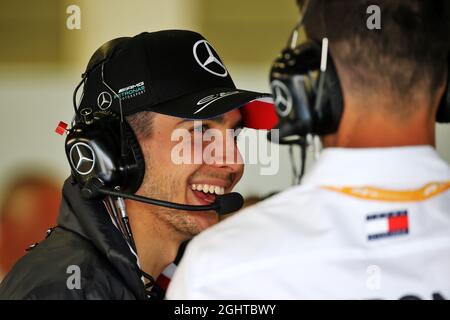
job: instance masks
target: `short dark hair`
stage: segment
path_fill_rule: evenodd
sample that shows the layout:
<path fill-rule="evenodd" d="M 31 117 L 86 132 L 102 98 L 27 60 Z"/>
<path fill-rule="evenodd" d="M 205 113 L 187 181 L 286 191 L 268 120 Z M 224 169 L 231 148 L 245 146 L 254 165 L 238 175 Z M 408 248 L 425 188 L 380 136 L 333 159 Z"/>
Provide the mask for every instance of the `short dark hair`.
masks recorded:
<path fill-rule="evenodd" d="M 407 96 L 417 90 L 420 86 L 428 90 L 427 96 L 432 98 L 442 83 L 447 72 L 447 60 L 449 55 L 450 7 L 450 1 L 446 0 L 310 0 L 309 11 L 305 20 L 305 28 L 309 37 L 318 40 L 326 36 L 330 41 L 333 57 L 339 61 L 351 74 L 356 83 L 365 88 L 377 88 L 377 85 L 388 86 L 391 91 L 399 96 Z M 371 5 L 379 6 L 381 13 L 381 30 L 369 30 L 365 24 L 368 18 L 367 9 Z M 305 0 L 297 0 L 301 8 L 305 4 Z"/>
<path fill-rule="evenodd" d="M 153 119 L 155 115 L 154 112 L 148 111 L 142 111 L 128 116 L 127 115 L 126 120 L 131 127 L 138 140 L 144 139 L 150 137 L 152 132 L 153 123 Z"/>

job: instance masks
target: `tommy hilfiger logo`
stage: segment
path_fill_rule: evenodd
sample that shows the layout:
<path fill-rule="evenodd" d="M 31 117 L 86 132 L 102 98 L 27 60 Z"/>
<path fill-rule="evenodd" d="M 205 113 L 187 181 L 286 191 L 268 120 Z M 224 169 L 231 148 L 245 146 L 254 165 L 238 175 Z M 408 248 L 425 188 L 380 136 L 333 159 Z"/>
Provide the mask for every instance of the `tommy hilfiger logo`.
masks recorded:
<path fill-rule="evenodd" d="M 366 216 L 366 224 L 367 236 L 368 240 L 374 240 L 392 236 L 407 235 L 409 231 L 409 227 L 408 214 L 407 210 L 376 214 L 370 214 Z"/>

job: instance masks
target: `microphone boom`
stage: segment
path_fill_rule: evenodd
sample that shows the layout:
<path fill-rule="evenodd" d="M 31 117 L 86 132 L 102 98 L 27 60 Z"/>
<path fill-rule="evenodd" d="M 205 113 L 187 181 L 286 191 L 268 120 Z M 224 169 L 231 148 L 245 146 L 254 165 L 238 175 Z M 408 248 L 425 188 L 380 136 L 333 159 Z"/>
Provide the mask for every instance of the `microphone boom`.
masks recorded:
<path fill-rule="evenodd" d="M 124 198 L 140 202 L 174 209 L 178 210 L 195 211 L 215 211 L 220 215 L 224 215 L 239 210 L 243 205 L 244 200 L 240 194 L 235 192 L 217 196 L 215 202 L 209 205 L 190 205 L 182 204 L 161 200 L 135 195 L 123 193 L 105 188 L 99 179 L 90 179 L 82 189 L 82 196 L 86 199 L 95 199 L 102 195 L 105 195 Z"/>

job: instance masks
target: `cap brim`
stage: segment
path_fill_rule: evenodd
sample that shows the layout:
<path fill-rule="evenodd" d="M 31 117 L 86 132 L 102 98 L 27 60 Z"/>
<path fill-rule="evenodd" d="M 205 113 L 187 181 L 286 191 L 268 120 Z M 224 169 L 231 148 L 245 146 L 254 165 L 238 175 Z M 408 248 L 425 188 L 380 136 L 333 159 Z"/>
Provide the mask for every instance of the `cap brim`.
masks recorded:
<path fill-rule="evenodd" d="M 204 120 L 218 117 L 234 109 L 240 108 L 243 120 L 244 126 L 256 129 L 272 129 L 277 124 L 278 120 L 272 98 L 270 94 L 249 91 L 230 88 L 212 88 L 177 98 L 148 108 L 147 110 L 180 118 L 194 120 Z"/>

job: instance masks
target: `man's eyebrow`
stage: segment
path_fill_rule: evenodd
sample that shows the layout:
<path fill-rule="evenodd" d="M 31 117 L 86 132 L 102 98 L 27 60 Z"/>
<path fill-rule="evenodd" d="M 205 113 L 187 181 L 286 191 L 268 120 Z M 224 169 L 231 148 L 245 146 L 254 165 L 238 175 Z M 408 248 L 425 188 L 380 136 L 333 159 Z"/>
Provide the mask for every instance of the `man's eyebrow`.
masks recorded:
<path fill-rule="evenodd" d="M 209 119 L 205 119 L 205 121 L 209 121 L 218 122 L 216 123 L 222 124 L 224 120 L 224 116 L 223 115 L 221 116 Z"/>
<path fill-rule="evenodd" d="M 192 121 L 194 120 L 188 119 L 183 119 L 179 121 L 175 124 L 178 125 L 185 122 Z"/>

